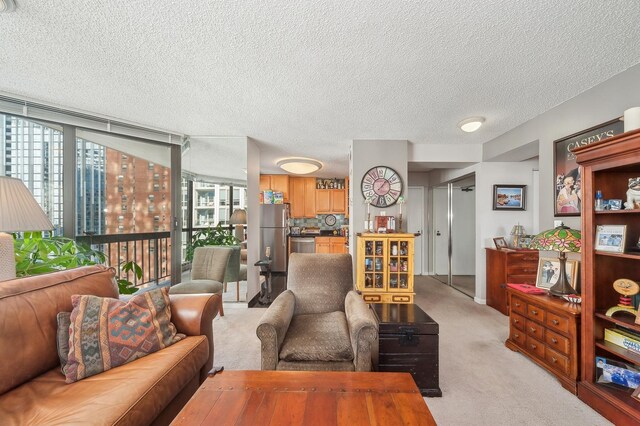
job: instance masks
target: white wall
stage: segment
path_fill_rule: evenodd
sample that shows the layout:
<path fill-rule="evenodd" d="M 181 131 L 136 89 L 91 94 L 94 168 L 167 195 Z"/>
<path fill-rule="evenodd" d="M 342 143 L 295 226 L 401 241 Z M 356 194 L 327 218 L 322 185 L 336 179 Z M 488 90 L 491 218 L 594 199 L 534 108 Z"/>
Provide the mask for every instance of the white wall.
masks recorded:
<path fill-rule="evenodd" d="M 551 109 L 499 137 L 483 144 L 483 159 L 487 161 L 509 151 L 520 148 L 534 141 L 539 141 L 540 194 L 538 215 L 541 230 L 553 228 L 555 195 L 554 186 L 553 141 L 605 122 L 622 115 L 625 109 L 640 105 L 640 63 L 566 102 Z M 562 219 L 569 227 L 580 229 L 580 217 L 563 217 Z"/>
<path fill-rule="evenodd" d="M 255 141 L 247 137 L 247 244 L 247 303 L 260 291 L 259 276 L 259 268 L 254 266 L 257 261 L 260 260 L 260 219 L 259 214 L 260 210 L 259 199 L 260 154 L 260 151 Z"/>

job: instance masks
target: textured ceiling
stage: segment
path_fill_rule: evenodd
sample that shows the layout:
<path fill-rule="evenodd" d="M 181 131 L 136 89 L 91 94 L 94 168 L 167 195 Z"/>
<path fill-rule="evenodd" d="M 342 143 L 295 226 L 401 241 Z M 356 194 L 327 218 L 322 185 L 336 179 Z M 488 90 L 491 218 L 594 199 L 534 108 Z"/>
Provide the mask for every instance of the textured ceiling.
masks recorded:
<path fill-rule="evenodd" d="M 17 12 L 0 15 L 0 91 L 191 135 L 249 136 L 257 140 L 263 153 L 262 170 L 269 170 L 277 158 L 289 155 L 313 156 L 326 163 L 325 175 L 347 174 L 348 142 L 353 139 L 406 139 L 414 143 L 483 143 L 640 62 L 640 1 L 529 0 L 373 1 L 325 0 L 307 2 L 286 0 L 200 1 L 17 0 Z M 486 125 L 475 134 L 464 134 L 455 126 L 458 121 L 473 114 L 487 117 Z"/>

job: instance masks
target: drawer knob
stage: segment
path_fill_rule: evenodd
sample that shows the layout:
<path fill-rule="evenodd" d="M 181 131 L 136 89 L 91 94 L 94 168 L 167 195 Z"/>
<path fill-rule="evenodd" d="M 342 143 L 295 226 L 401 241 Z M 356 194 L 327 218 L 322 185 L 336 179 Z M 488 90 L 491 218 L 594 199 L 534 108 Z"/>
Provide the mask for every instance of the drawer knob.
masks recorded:
<path fill-rule="evenodd" d="M 534 333 L 536 332 L 536 328 L 534 327 L 530 327 L 531 332 Z"/>
<path fill-rule="evenodd" d="M 553 357 L 552 356 L 552 361 L 553 363 L 557 363 L 557 358 Z"/>
<path fill-rule="evenodd" d="M 554 325 L 558 325 L 559 323 L 560 322 L 556 319 L 553 319 L 552 322 Z"/>
<path fill-rule="evenodd" d="M 516 338 L 519 338 L 520 336 L 520 335 L 516 333 L 515 335 L 514 333 L 514 337 Z"/>
<path fill-rule="evenodd" d="M 516 302 L 515 305 L 516 307 L 520 307 L 521 306 L 520 303 Z"/>
<path fill-rule="evenodd" d="M 537 315 L 538 313 L 538 311 L 534 310 L 533 310 L 530 312 L 534 315 Z"/>
<path fill-rule="evenodd" d="M 558 342 L 559 341 L 555 338 L 551 338 L 552 343 L 557 344 Z"/>
<path fill-rule="evenodd" d="M 519 322 L 519 320 L 517 319 L 515 319 L 513 320 L 514 324 L 520 323 Z"/>
<path fill-rule="evenodd" d="M 537 345 L 533 344 L 530 345 L 532 349 L 536 349 L 537 347 Z"/>

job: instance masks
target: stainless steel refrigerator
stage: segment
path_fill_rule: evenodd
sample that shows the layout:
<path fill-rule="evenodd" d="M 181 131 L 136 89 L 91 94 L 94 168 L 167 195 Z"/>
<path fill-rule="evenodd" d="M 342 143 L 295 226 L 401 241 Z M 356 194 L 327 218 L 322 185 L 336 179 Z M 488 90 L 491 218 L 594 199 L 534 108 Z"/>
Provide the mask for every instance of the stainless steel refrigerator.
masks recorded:
<path fill-rule="evenodd" d="M 266 258 L 266 248 L 270 247 L 271 270 L 273 273 L 286 272 L 288 259 L 287 240 L 289 232 L 288 220 L 289 218 L 289 204 L 261 204 L 261 246 L 260 259 Z"/>

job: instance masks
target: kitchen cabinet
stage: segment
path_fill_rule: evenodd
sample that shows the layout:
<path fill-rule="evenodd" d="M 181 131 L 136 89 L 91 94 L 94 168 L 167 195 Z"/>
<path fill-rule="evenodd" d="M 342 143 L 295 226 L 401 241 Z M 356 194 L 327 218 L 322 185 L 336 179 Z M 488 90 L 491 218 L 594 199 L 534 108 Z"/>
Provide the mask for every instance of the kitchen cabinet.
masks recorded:
<path fill-rule="evenodd" d="M 289 175 L 273 174 L 275 175 L 260 175 L 260 191 L 270 190 L 284 193 L 283 194 L 283 200 L 285 203 L 289 203 Z"/>
<path fill-rule="evenodd" d="M 346 243 L 346 237 L 316 237 L 315 240 L 316 253 L 348 253 L 345 245 Z"/>
<path fill-rule="evenodd" d="M 349 218 L 350 207 L 349 206 L 349 177 L 346 177 L 345 180 L 345 218 Z"/>
<path fill-rule="evenodd" d="M 290 213 L 292 218 L 316 218 L 316 179 L 312 177 L 290 177 Z"/>
<path fill-rule="evenodd" d="M 626 201 L 629 179 L 640 176 L 640 129 L 574 149 L 576 160 L 582 170 L 582 260 L 581 265 L 582 287 L 582 311 L 581 380 L 578 384 L 578 397 L 613 423 L 621 425 L 640 424 L 640 401 L 631 396 L 632 389 L 619 388 L 600 383 L 596 367 L 596 356 L 628 364 L 633 368 L 640 368 L 640 354 L 604 340 L 605 329 L 623 328 L 640 334 L 640 325 L 634 322 L 636 316 L 623 313 L 607 316 L 607 310 L 619 303 L 619 294 L 611 287 L 615 280 L 622 278 L 640 281 L 640 254 L 634 248 L 640 234 L 640 209 L 607 210 L 595 211 L 594 203 L 596 191 L 600 190 L 606 199 L 620 199 Z M 626 225 L 626 238 L 625 253 L 596 250 L 597 227 L 607 225 Z"/>
<path fill-rule="evenodd" d="M 316 214 L 345 214 L 346 210 L 345 189 L 316 189 Z"/>
<path fill-rule="evenodd" d="M 414 235 L 405 233 L 384 234 L 364 233 L 358 236 L 357 265 L 357 289 L 361 291 L 363 299 L 367 302 L 376 303 L 413 303 L 414 295 L 413 287 L 414 283 L 413 269 L 414 259 Z"/>

